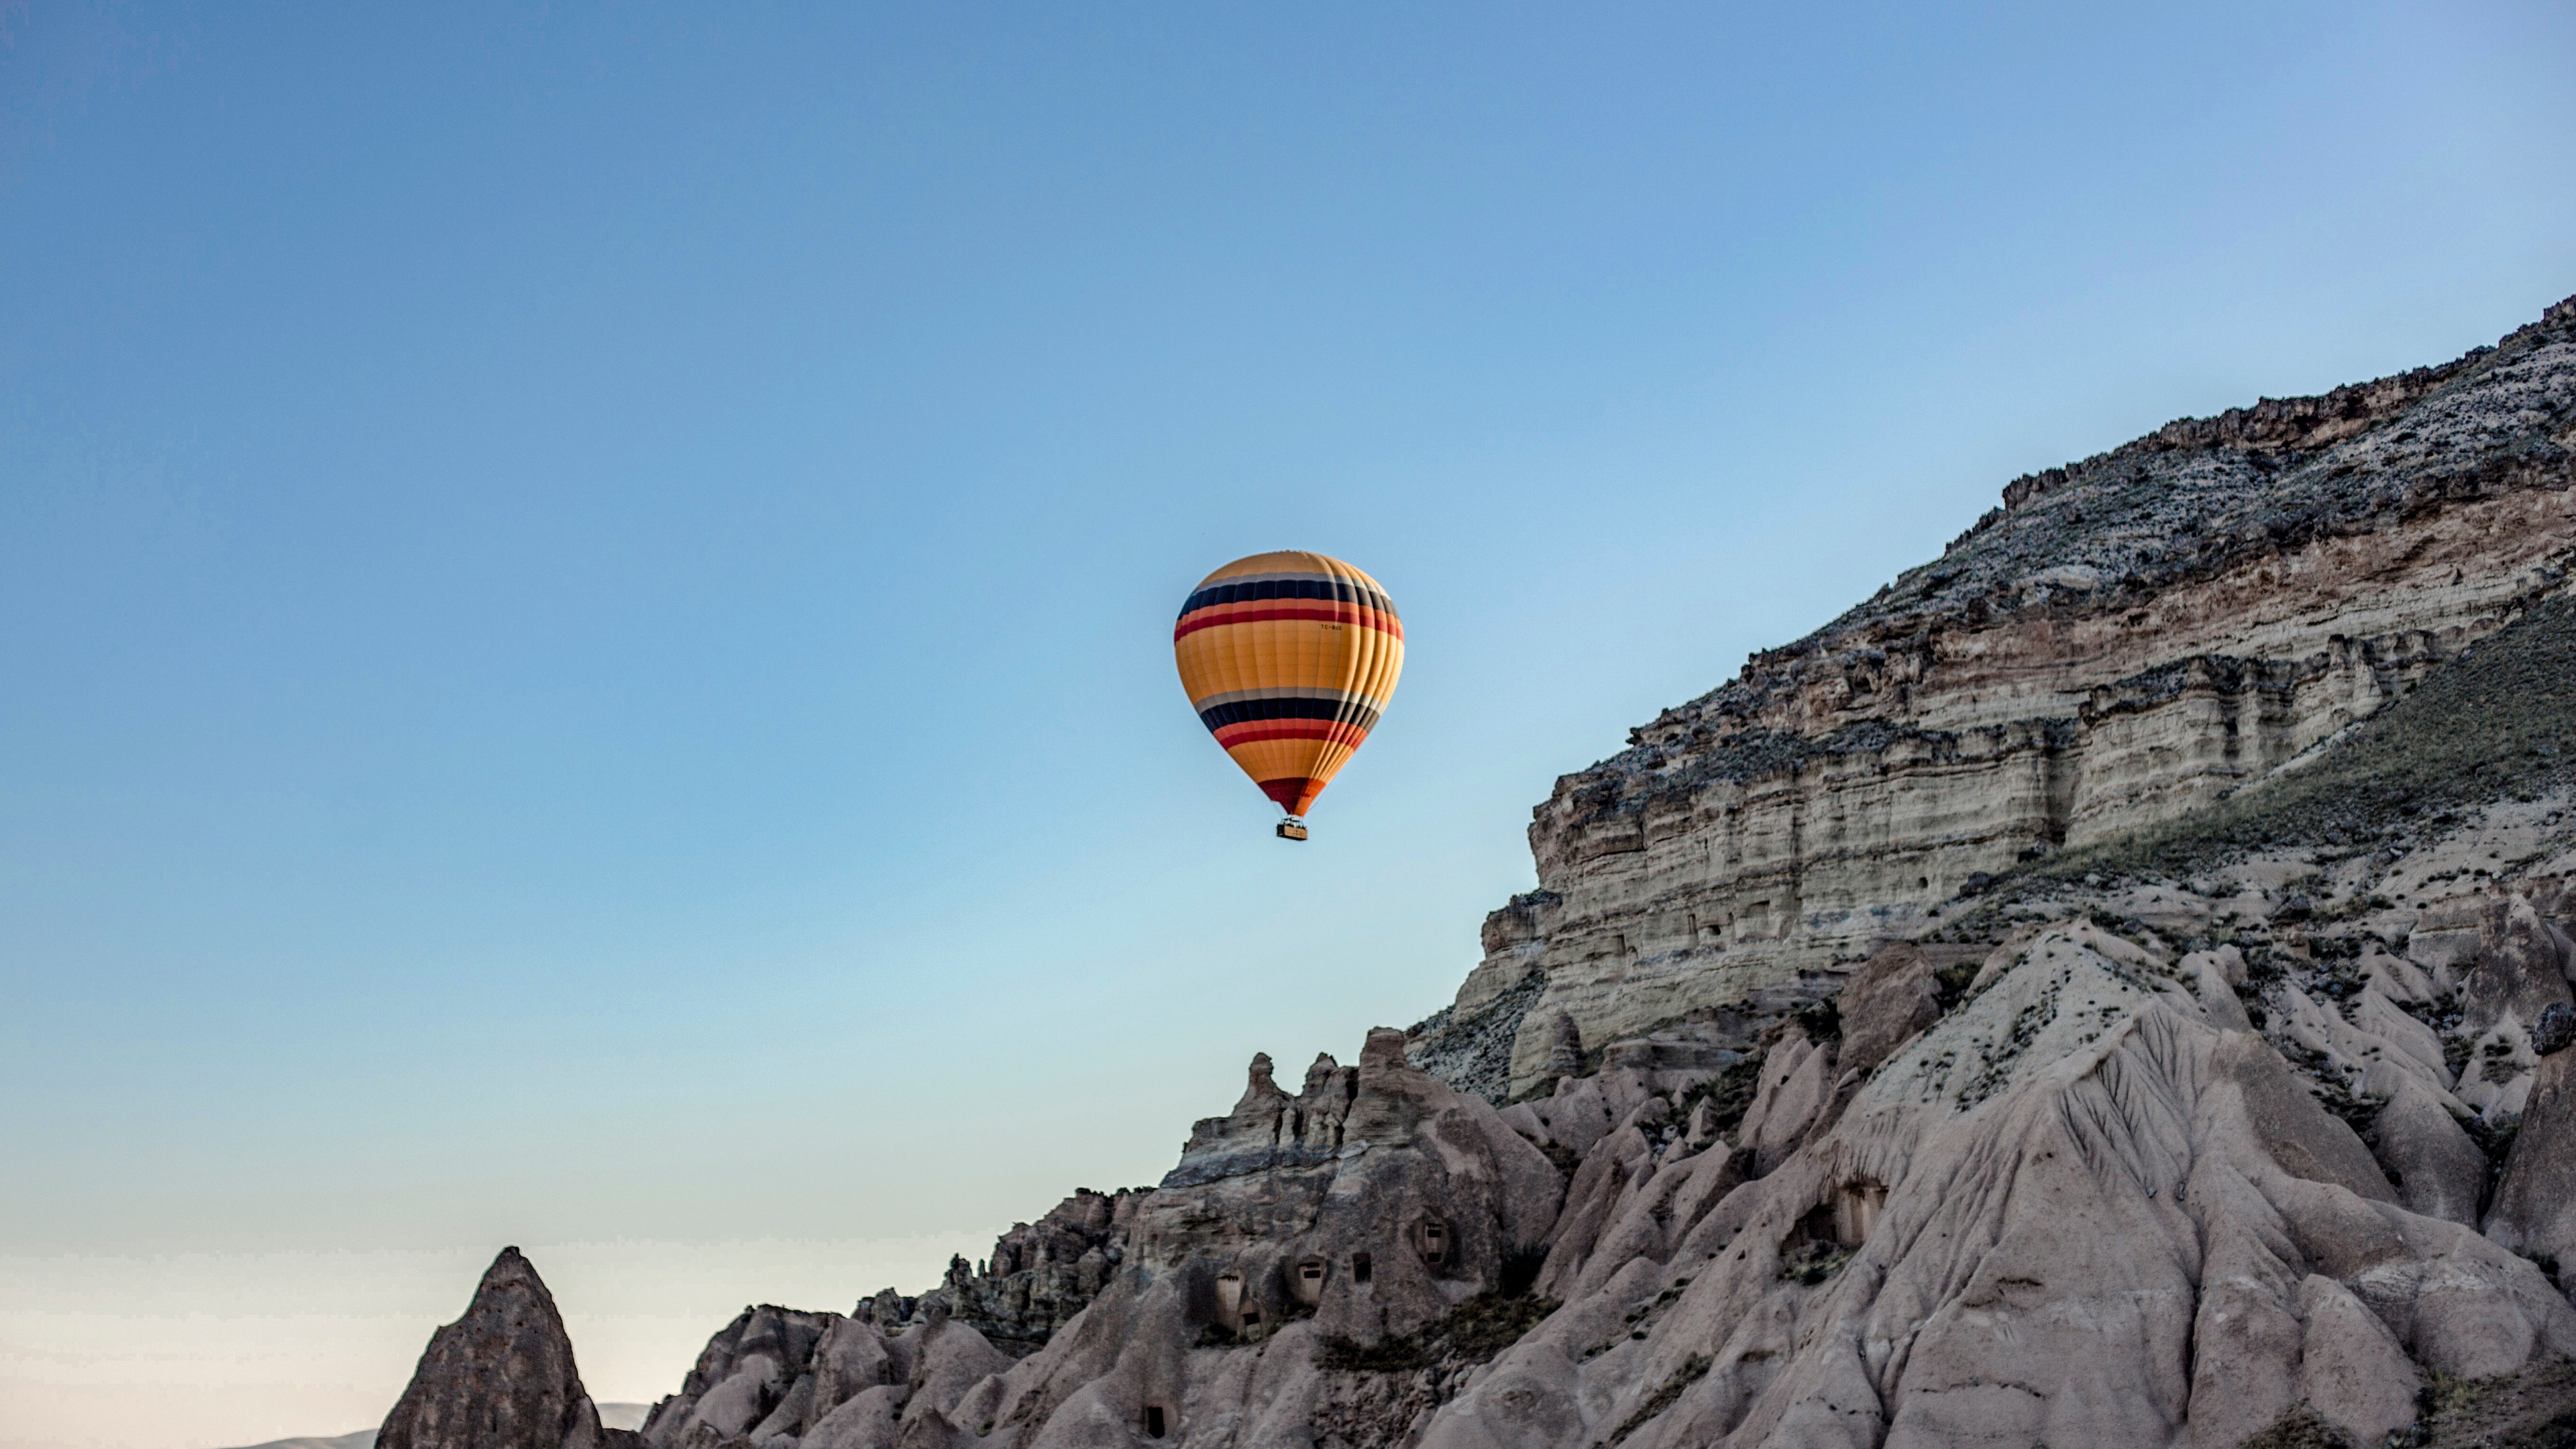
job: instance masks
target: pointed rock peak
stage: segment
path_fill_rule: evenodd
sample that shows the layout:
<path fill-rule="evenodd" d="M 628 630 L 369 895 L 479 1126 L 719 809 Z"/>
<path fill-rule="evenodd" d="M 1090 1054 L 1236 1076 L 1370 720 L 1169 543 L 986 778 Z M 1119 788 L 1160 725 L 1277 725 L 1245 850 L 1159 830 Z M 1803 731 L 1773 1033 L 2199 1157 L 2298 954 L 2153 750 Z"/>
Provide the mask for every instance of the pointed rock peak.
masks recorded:
<path fill-rule="evenodd" d="M 1402 1030 L 1384 1027 L 1374 1027 L 1369 1031 L 1360 1057 L 1360 1066 L 1363 1073 L 1405 1068 L 1410 1066 L 1406 1056 L 1407 1036 Z"/>
<path fill-rule="evenodd" d="M 385 1449 L 599 1449 L 606 1443 L 596 1410 L 578 1376 L 571 1345 L 553 1299 L 531 1262 L 514 1247 L 505 1248 L 484 1274 L 463 1316 L 435 1332 L 409 1385 L 382 1426 L 376 1442 Z"/>
<path fill-rule="evenodd" d="M 1265 1053 L 1256 1053 L 1249 1065 L 1245 1092 L 1235 1109 L 1237 1114 L 1268 1108 L 1274 1101 L 1285 1101 L 1288 1095 L 1274 1083 L 1272 1059 Z"/>
<path fill-rule="evenodd" d="M 505 1246 L 489 1266 L 479 1282 L 476 1295 L 478 1300 L 486 1294 L 517 1288 L 531 1291 L 551 1307 L 551 1296 L 534 1266 L 517 1246 Z"/>

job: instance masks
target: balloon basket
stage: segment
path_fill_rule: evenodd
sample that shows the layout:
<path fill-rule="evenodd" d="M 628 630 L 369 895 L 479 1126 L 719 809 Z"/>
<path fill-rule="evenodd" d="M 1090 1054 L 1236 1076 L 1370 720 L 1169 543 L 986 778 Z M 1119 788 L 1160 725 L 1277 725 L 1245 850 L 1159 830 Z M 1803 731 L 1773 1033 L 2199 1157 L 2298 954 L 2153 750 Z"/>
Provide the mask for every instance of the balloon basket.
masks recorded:
<path fill-rule="evenodd" d="M 1295 817 L 1291 817 L 1278 823 L 1275 833 L 1280 838 L 1288 840 L 1303 841 L 1309 838 L 1308 828 L 1302 820 Z"/>

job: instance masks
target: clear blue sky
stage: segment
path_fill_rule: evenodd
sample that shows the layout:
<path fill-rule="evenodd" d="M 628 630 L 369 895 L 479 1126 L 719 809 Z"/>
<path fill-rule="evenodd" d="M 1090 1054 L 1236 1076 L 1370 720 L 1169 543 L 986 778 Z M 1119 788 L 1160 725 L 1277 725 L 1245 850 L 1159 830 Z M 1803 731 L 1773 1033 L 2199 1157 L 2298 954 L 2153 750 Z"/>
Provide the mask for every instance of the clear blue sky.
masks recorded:
<path fill-rule="evenodd" d="M 1262 1048 L 1286 1070 L 1440 1006 L 1474 958 L 1481 914 L 1532 881 L 1522 830 L 1553 778 L 1941 548 L 2016 474 L 2103 449 L 2171 418 L 2450 358 L 2576 291 L 2576 15 L 2542 4 L 1925 7 L 189 7 L 0 4 L 0 1254 L 59 1285 L 0 1301 L 1 1446 L 207 1444 L 365 1423 L 498 1244 L 618 1244 L 624 1290 L 748 1239 L 797 1241 L 625 1337 L 559 1280 L 604 1397 L 669 1392 L 702 1335 L 753 1296 L 837 1307 L 884 1282 L 867 1242 L 979 1249 L 1071 1188 L 1151 1181 Z M 1374 571 L 1404 610 L 1412 652 L 1395 707 L 1292 847 L 1180 698 L 1167 631 L 1186 588 L 1219 562 L 1278 546 L 1321 549 Z M 245 1312 L 220 1267 L 295 1257 L 326 1288 L 331 1262 L 430 1265 L 382 1292 L 398 1351 L 324 1398 L 288 1384 L 188 1418 L 105 1368 L 28 1367 L 71 1327 L 67 1281 L 141 1345 L 176 1315 Z M 211 1264 L 200 1299 L 173 1298 L 153 1261 Z"/>

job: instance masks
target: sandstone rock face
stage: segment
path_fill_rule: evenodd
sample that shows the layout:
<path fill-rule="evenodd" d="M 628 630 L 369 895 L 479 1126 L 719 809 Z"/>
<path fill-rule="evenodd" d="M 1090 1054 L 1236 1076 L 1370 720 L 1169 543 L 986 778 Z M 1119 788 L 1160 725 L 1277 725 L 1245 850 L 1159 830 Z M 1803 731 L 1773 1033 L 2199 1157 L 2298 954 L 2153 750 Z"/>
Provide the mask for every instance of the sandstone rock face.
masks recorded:
<path fill-rule="evenodd" d="M 379 1431 L 376 1442 L 390 1449 L 600 1449 L 634 1440 L 631 1432 L 604 1430 L 576 1371 L 573 1350 L 550 1294 L 530 1262 L 514 1247 L 504 1249 L 483 1277 L 463 1317 L 435 1332 L 412 1380 Z"/>
<path fill-rule="evenodd" d="M 1513 1094 L 1543 1077 L 1555 1012 L 1569 1012 L 1587 1041 L 1605 1041 L 1866 953 L 1881 940 L 1915 934 L 1934 905 L 2030 855 L 2109 838 L 2182 811 L 2269 772 L 2386 703 L 2560 581 L 2575 534 L 2569 416 L 2576 407 L 2576 305 L 2560 304 L 2540 322 L 2446 367 L 2183 423 L 2072 467 L 2015 482 L 2000 508 L 1946 551 L 1806 640 L 1755 656 L 1739 679 L 1638 729 L 1625 752 L 1561 781 L 1530 827 L 1541 885 L 1488 920 L 1485 958 L 1452 1010 L 1483 1004 L 1540 967 L 1547 987 L 1520 1025 L 1507 1072 Z"/>

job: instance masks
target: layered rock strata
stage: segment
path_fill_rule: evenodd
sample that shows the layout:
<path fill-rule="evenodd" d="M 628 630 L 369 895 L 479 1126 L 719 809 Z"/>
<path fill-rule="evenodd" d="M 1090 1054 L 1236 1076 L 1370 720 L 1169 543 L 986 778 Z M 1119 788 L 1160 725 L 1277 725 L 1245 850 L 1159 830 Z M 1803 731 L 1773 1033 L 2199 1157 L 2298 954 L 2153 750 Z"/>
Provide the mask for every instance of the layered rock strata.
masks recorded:
<path fill-rule="evenodd" d="M 2181 423 L 2082 463 L 2015 481 L 2000 507 L 1929 562 L 1803 641 L 1753 656 L 1738 679 L 1635 730 L 1625 752 L 1559 781 L 1529 830 L 1541 886 L 1488 918 L 1484 959 L 1450 1010 L 1499 1036 L 1488 1005 L 1539 970 L 1546 981 L 1514 1023 L 1507 1069 L 1484 1057 L 1443 1064 L 1448 1076 L 1513 1095 L 1539 1085 L 1549 1040 L 1533 1023 L 1567 1012 L 1588 1040 L 1604 1040 L 1862 958 L 1880 941 L 1911 934 L 1965 883 L 2047 852 L 2103 840 L 2182 812 L 2281 768 L 2404 693 L 2428 671 L 2564 585 L 2576 539 L 2569 492 L 2576 439 L 2576 298 L 2491 348 L 2397 378 Z"/>

